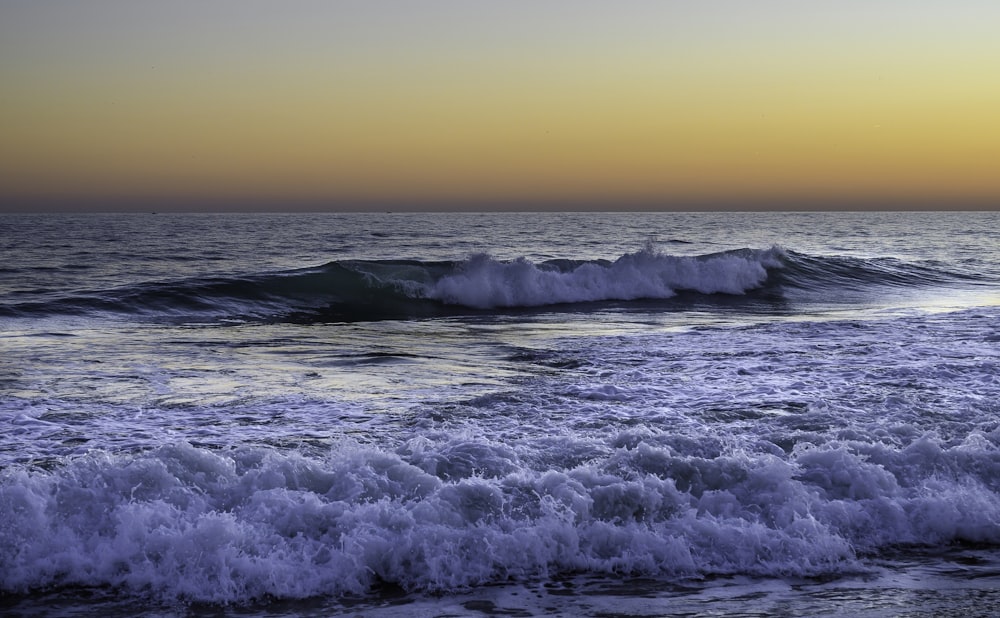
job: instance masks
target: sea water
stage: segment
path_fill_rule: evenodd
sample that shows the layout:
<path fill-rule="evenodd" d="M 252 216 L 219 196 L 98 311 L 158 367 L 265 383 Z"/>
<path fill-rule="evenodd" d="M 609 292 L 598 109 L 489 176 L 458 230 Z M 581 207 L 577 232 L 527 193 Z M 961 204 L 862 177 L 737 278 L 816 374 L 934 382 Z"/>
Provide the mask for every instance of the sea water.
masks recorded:
<path fill-rule="evenodd" d="M 1000 239 L 1000 213 L 882 213 L 208 214 L 4 215 L 0 220 L 0 610 L 10 615 L 166 614 L 441 616 L 446 615 L 988 615 L 1000 606 Z"/>

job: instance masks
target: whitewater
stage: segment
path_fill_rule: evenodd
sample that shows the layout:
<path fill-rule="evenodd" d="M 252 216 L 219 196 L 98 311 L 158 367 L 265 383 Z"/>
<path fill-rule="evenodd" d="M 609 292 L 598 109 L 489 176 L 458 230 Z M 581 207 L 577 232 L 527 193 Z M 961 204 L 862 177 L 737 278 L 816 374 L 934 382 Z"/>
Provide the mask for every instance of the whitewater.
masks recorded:
<path fill-rule="evenodd" d="M 6 215 L 0 224 L 0 610 L 11 615 L 162 614 L 441 616 L 445 615 L 988 615 L 1000 602 L 1000 256 L 998 213 L 623 213 Z"/>

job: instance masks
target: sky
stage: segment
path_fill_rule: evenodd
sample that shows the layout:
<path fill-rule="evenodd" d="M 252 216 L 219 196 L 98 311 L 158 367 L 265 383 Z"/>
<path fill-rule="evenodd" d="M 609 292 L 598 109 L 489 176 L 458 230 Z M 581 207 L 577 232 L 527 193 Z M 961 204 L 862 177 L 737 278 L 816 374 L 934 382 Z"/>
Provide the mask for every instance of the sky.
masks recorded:
<path fill-rule="evenodd" d="M 690 0 L 503 0 L 170 0 L 0 0 L 0 209 L 294 209 L 656 208 L 999 207 L 1000 187 L 1000 3 L 995 0 Z"/>

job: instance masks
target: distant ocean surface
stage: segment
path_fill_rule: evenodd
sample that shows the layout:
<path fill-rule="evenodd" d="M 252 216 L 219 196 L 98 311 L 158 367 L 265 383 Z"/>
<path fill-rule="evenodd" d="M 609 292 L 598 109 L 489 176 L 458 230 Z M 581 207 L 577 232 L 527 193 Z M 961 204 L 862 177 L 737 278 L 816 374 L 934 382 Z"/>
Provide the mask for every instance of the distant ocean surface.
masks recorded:
<path fill-rule="evenodd" d="M 893 213 L 177 214 L 0 215 L 0 613 L 7 615 L 329 615 L 406 616 L 991 615 L 1000 603 L 1000 213 Z"/>

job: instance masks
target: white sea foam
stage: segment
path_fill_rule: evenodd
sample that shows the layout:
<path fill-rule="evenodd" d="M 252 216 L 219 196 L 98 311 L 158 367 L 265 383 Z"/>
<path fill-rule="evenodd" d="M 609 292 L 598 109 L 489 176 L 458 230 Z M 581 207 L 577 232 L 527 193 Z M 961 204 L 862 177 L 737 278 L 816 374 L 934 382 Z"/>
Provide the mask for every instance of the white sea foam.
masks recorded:
<path fill-rule="evenodd" d="M 734 252 L 698 257 L 680 257 L 661 254 L 649 249 L 637 253 L 627 254 L 611 263 L 586 262 L 566 271 L 539 265 L 522 258 L 511 262 L 501 262 L 483 254 L 469 259 L 460 272 L 446 276 L 435 282 L 426 292 L 427 297 L 448 303 L 478 308 L 523 307 L 610 300 L 661 299 L 673 297 L 679 290 L 691 290 L 706 294 L 742 294 L 763 284 L 767 277 L 767 267 L 778 267 L 781 250 L 774 248 L 769 250 Z"/>
<path fill-rule="evenodd" d="M 880 445 L 833 444 L 801 450 L 786 458 L 762 453 L 706 458 L 655 445 L 658 431 L 647 440 L 625 440 L 607 456 L 564 470 L 536 470 L 521 464 L 515 450 L 487 441 L 457 440 L 411 444 L 398 453 L 351 447 L 319 460 L 253 447 L 217 453 L 180 443 L 134 457 L 89 456 L 54 471 L 7 471 L 0 484 L 0 585 L 7 592 L 57 585 L 111 586 L 168 599 L 239 602 L 271 596 L 290 598 L 363 592 L 378 582 L 391 582 L 408 589 L 452 591 L 479 584 L 577 571 L 680 577 L 732 574 L 811 576 L 859 570 L 858 554 L 901 543 L 1000 542 L 1000 498 L 990 486 L 1000 457 L 995 438 L 982 436 L 951 448 L 926 436 L 902 450 Z M 942 481 L 942 464 L 953 481 Z"/>

